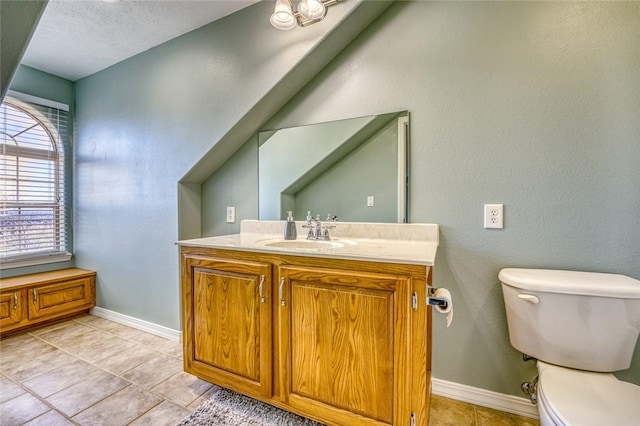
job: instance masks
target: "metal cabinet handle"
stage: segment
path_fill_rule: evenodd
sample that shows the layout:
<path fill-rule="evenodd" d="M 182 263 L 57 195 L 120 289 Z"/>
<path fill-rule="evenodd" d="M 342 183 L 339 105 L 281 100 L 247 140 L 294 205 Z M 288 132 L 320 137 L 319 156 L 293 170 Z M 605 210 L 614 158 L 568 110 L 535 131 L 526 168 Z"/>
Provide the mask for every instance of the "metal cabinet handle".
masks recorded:
<path fill-rule="evenodd" d="M 18 293 L 16 292 L 15 291 L 13 297 L 14 301 L 13 308 L 15 310 L 17 310 L 18 300 Z"/>
<path fill-rule="evenodd" d="M 286 306 L 286 302 L 283 296 L 284 284 L 285 280 L 283 276 L 280 280 L 279 293 L 279 298 L 281 302 L 281 306 Z"/>
<path fill-rule="evenodd" d="M 265 303 L 265 299 L 266 300 L 263 293 L 263 286 L 265 279 L 265 275 L 261 275 L 260 279 L 259 288 L 259 294 L 261 302 L 261 303 Z"/>
<path fill-rule="evenodd" d="M 32 290 L 33 296 L 33 304 L 37 304 L 37 290 L 35 288 Z"/>
<path fill-rule="evenodd" d="M 537 304 L 540 302 L 539 298 L 533 295 L 527 294 L 518 294 L 517 297 L 528 302 L 533 304 Z"/>

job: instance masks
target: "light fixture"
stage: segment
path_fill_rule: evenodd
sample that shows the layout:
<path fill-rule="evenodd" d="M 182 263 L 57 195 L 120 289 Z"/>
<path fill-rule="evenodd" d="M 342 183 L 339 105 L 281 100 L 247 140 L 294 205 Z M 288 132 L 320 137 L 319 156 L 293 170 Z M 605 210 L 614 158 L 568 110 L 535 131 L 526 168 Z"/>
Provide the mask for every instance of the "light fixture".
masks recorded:
<path fill-rule="evenodd" d="M 304 27 L 320 21 L 326 16 L 326 8 L 335 4 L 342 0 L 302 0 L 298 5 L 298 10 L 294 11 L 290 0 L 276 0 L 275 10 L 270 19 L 271 24 L 276 28 L 282 30 L 288 30 L 298 26 Z"/>
<path fill-rule="evenodd" d="M 298 6 L 298 11 L 303 18 L 313 20 L 317 20 L 323 18 L 326 12 L 326 8 L 323 3 L 319 0 L 302 0 Z"/>
<path fill-rule="evenodd" d="M 290 0 L 276 0 L 275 10 L 270 19 L 271 24 L 276 28 L 282 30 L 288 30 L 294 28 L 296 25 L 296 18 L 294 17 Z"/>

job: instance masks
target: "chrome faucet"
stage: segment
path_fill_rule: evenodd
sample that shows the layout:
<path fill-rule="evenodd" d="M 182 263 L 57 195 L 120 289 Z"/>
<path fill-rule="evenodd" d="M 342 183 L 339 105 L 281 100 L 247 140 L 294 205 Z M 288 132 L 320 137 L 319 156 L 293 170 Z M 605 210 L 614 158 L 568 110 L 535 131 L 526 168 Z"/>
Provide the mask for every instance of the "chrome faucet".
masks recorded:
<path fill-rule="evenodd" d="M 332 224 L 327 224 L 322 222 L 318 213 L 315 218 L 312 216 L 311 211 L 308 210 L 305 224 L 301 227 L 308 229 L 307 240 L 330 240 L 329 230 L 335 228 L 335 223 L 337 220 L 337 216 L 328 214 L 327 219 L 324 221 Z"/>
<path fill-rule="evenodd" d="M 337 216 L 330 214 L 328 214 L 326 219 L 325 220 L 326 223 L 323 225 L 321 231 L 322 237 L 317 239 L 327 240 L 331 239 L 329 235 L 329 230 L 334 228 L 336 227 L 335 223 L 337 220 Z"/>
<path fill-rule="evenodd" d="M 315 240 L 315 231 L 314 233 L 315 227 L 315 219 L 313 219 L 311 215 L 311 211 L 308 211 L 307 214 L 305 224 L 301 226 L 308 229 L 308 231 L 306 239 L 309 240 Z"/>

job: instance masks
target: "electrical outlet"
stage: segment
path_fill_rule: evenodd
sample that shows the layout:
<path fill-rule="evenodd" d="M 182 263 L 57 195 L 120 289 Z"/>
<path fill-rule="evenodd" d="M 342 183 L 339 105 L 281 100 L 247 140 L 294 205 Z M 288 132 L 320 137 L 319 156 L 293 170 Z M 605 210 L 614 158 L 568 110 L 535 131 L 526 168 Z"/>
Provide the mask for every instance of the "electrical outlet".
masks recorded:
<path fill-rule="evenodd" d="M 367 207 L 374 207 L 375 203 L 375 197 L 373 196 L 368 196 L 367 199 Z"/>
<path fill-rule="evenodd" d="M 503 204 L 484 204 L 484 228 L 504 229 L 504 223 Z"/>
<path fill-rule="evenodd" d="M 227 207 L 227 211 L 226 220 L 227 223 L 235 223 L 235 206 L 229 206 L 231 207 Z"/>

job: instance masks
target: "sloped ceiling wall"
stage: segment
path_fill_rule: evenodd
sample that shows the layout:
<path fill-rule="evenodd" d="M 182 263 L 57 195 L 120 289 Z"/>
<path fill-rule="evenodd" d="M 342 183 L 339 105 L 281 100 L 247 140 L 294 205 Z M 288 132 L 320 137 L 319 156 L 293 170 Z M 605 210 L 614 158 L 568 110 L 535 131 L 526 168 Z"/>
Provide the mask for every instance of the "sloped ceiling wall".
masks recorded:
<path fill-rule="evenodd" d="M 12 0 L 1 0 L 0 5 L 0 99 L 3 99 L 8 89 L 9 84 L 18 66 L 39 19 L 47 3 L 47 0 L 16 1 Z"/>
<path fill-rule="evenodd" d="M 393 2 L 367 2 L 348 0 L 331 7 L 325 20 L 313 26 L 282 32 L 270 26 L 269 17 L 273 10 L 273 1 L 261 2 L 76 82 L 76 170 L 75 231 L 76 265 L 98 271 L 97 302 L 100 307 L 174 329 L 180 329 L 179 308 L 179 268 L 175 240 L 199 235 L 200 217 L 199 201 L 200 183 L 231 155 L 360 32 Z"/>

